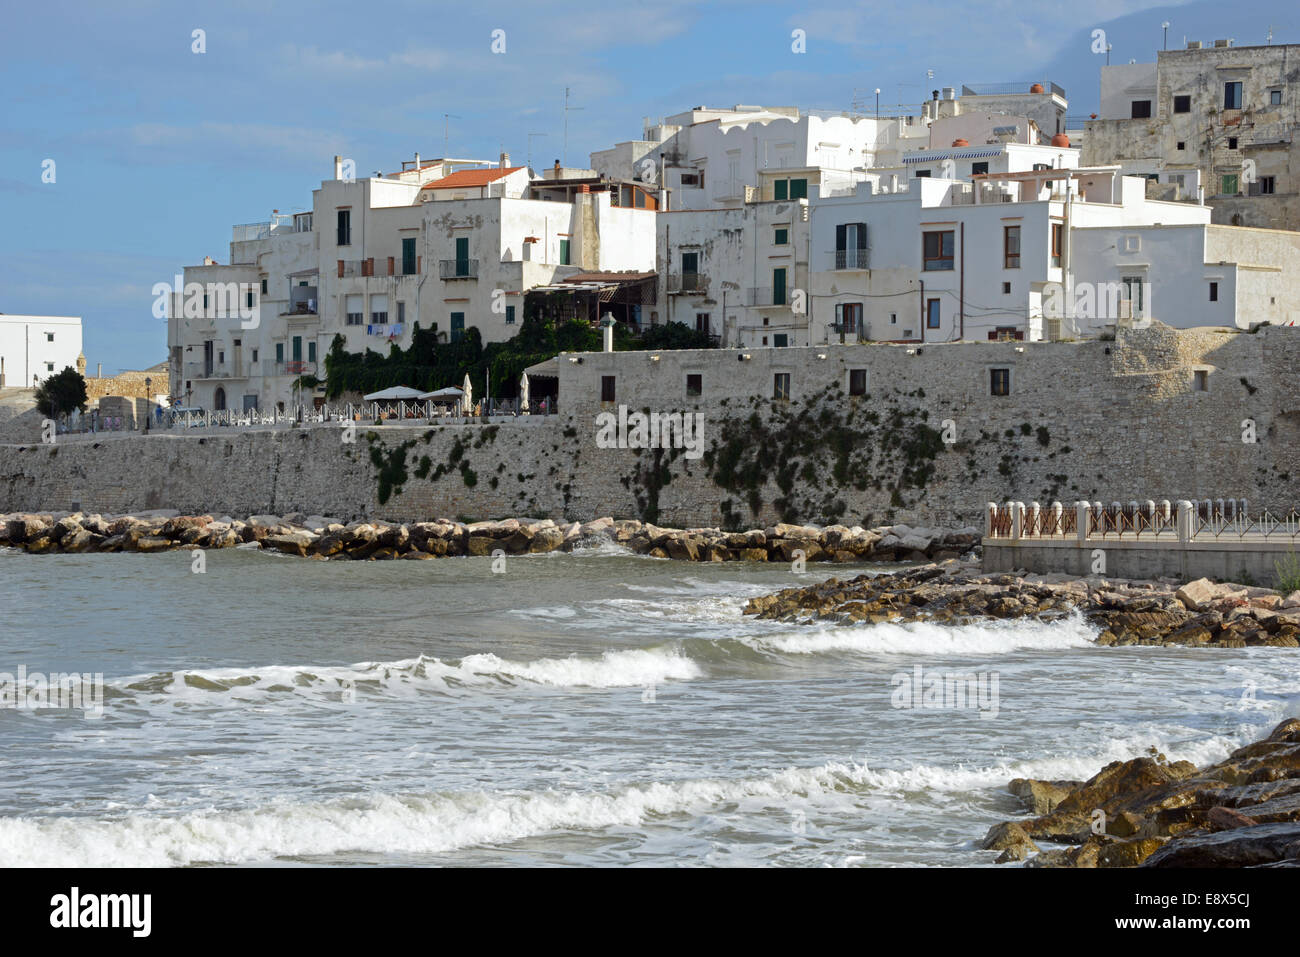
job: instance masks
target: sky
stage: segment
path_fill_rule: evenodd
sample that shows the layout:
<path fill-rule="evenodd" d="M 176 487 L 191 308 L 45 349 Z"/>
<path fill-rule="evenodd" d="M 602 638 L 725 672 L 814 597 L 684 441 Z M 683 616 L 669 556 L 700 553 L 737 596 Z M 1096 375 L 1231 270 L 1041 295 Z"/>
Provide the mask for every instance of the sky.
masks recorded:
<path fill-rule="evenodd" d="M 355 159 L 357 176 L 396 170 L 416 153 L 495 160 L 504 149 L 515 163 L 586 165 L 589 153 L 641 135 L 642 122 L 701 105 L 761 104 L 832 110 L 868 103 L 919 105 L 932 88 L 1049 80 L 1066 89 L 1071 118 L 1096 110 L 1103 55 L 1093 54 L 1093 30 L 1105 30 L 1112 63 L 1151 62 L 1162 43 L 1161 22 L 1169 21 L 1169 48 L 1228 36 L 1244 45 L 1300 41 L 1300 6 L 1292 0 L 1169 3 L 1111 0 L 1082 4 L 1012 1 L 890 3 L 659 0 L 625 7 L 616 1 L 442 3 L 391 0 L 381 5 L 269 0 L 185 4 L 116 0 L 111 4 L 44 0 L 35 4 L 7 4 L 0 41 L 0 224 L 0 313 L 83 316 L 84 351 L 92 374 L 100 362 L 105 374 L 150 366 L 166 358 L 166 321 L 154 318 L 152 287 L 208 256 L 228 263 L 231 226 L 311 207 L 311 191 L 332 174 L 334 154 Z M 795 30 L 804 31 L 805 52 L 793 52 Z M 564 133 L 566 88 L 570 90 L 567 147 Z"/>

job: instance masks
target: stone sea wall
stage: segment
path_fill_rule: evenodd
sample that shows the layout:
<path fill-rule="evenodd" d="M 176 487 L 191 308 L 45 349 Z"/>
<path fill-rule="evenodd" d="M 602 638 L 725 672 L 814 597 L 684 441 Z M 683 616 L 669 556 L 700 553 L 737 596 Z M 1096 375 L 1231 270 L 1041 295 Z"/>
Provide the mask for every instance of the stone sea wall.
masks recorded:
<path fill-rule="evenodd" d="M 0 446 L 0 511 L 80 511 L 118 514 L 158 508 L 231 515 L 300 513 L 409 522 L 442 516 L 467 520 L 528 517 L 581 522 L 605 515 L 676 527 L 764 528 L 780 522 L 871 527 L 897 523 L 949 527 L 982 524 L 984 502 L 1246 498 L 1252 507 L 1287 510 L 1300 503 L 1300 329 L 1264 328 L 1254 335 L 1198 330 L 1181 333 L 1156 325 L 1119 334 L 1115 342 L 870 345 L 736 351 L 588 354 L 555 362 L 562 414 L 495 424 L 401 427 L 359 424 L 352 443 L 337 425 L 268 431 L 204 430 L 97 440 Z M 599 415 L 617 417 L 620 408 L 699 415 L 703 441 L 694 448 L 628 448 L 628 435 L 601 435 Z M 993 369 L 1008 369 L 1012 394 L 990 395 Z M 772 398 L 780 375 L 790 398 Z"/>

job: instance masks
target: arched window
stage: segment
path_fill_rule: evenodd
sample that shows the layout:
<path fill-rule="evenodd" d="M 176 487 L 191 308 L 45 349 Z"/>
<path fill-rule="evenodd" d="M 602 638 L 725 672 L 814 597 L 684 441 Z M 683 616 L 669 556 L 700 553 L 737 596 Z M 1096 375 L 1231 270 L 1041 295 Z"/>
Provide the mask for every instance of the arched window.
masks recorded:
<path fill-rule="evenodd" d="M 226 409 L 226 396 L 223 387 L 219 387 L 215 390 L 214 397 L 214 409 L 218 411 L 222 411 Z"/>

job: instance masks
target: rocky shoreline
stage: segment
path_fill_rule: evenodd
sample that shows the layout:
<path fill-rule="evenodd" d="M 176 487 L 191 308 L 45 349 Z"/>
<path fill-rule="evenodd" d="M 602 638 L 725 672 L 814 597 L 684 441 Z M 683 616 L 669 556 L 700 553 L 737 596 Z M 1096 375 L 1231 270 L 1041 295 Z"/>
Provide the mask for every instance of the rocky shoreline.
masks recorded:
<path fill-rule="evenodd" d="M 824 621 L 844 624 L 926 620 L 959 624 L 985 619 L 1051 619 L 1077 613 L 1101 631 L 1095 641 L 1100 645 L 1176 645 L 1218 647 L 1276 646 L 1300 648 L 1300 591 L 1285 596 L 1272 589 L 1215 583 L 1203 578 L 1183 585 L 1170 581 L 1138 581 L 1046 575 L 983 574 L 970 562 L 953 560 L 880 575 L 862 575 L 847 581 L 836 579 L 750 599 L 744 613 L 791 623 Z"/>
<path fill-rule="evenodd" d="M 1265 738 L 1233 751 L 1225 760 L 1199 769 L 1186 760 L 1172 763 L 1158 753 L 1123 762 L 1115 761 L 1086 782 L 1015 779 L 1007 786 L 1037 817 L 994 825 L 979 845 L 984 849 L 1001 851 L 995 863 L 1022 861 L 1033 867 L 1300 867 L 1300 717 L 1284 720 Z M 1067 846 L 1042 849 L 1037 841 Z"/>
<path fill-rule="evenodd" d="M 0 547 L 11 546 L 31 553 L 154 552 L 175 549 L 214 549 L 247 546 L 315 559 L 379 560 L 491 555 L 499 550 L 511 555 L 564 551 L 610 542 L 651 557 L 707 562 L 743 561 L 876 562 L 945 560 L 970 551 L 981 539 L 976 529 L 942 530 L 895 525 L 876 528 L 779 524 L 763 529 L 730 532 L 715 528 L 673 529 L 633 520 L 598 519 L 584 523 L 520 518 L 470 523 L 443 518 L 407 524 L 372 521 L 342 523 L 323 516 L 287 515 L 254 515 L 245 519 L 183 514 L 162 510 L 134 515 L 114 516 L 80 513 L 20 513 L 0 515 Z"/>

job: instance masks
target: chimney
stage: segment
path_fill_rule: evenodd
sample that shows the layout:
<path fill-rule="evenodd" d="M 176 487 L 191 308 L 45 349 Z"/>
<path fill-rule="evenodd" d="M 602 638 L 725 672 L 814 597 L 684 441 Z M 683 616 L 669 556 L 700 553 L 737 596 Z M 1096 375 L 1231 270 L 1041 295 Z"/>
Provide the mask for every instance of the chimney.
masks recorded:
<path fill-rule="evenodd" d="M 421 159 L 420 155 L 417 150 L 414 155 L 414 166 L 417 171 L 421 168 Z"/>
<path fill-rule="evenodd" d="M 943 89 L 943 99 L 947 101 L 955 99 L 955 88 L 949 87 Z"/>
<path fill-rule="evenodd" d="M 556 159 L 554 163 L 554 171 L 557 177 L 561 169 L 560 159 Z"/>
<path fill-rule="evenodd" d="M 500 153 L 499 162 L 500 169 L 505 169 L 509 167 L 510 161 L 510 157 L 509 153 L 504 151 Z"/>
<path fill-rule="evenodd" d="M 339 155 L 335 155 L 334 160 L 334 179 L 338 180 L 342 179 L 342 157 Z"/>

